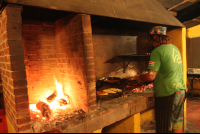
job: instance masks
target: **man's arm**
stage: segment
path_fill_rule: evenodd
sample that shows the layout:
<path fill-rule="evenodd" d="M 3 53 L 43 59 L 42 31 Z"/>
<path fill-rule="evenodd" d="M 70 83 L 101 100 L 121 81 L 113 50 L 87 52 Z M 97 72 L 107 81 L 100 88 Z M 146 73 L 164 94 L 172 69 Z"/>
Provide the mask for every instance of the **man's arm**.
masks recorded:
<path fill-rule="evenodd" d="M 155 79 L 158 72 L 156 71 L 150 70 L 149 68 L 148 73 L 135 76 L 135 78 L 139 84 L 142 80 L 143 81 L 149 82 L 154 80 Z"/>

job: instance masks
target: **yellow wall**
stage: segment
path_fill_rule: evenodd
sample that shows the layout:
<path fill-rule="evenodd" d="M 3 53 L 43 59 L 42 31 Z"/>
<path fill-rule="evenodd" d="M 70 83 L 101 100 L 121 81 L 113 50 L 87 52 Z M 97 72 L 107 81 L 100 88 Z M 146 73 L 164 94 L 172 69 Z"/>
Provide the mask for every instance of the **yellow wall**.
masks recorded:
<path fill-rule="evenodd" d="M 149 122 L 155 120 L 155 111 L 156 110 L 152 109 L 150 110 L 149 110 L 145 112 L 141 113 L 140 118 L 140 124 L 141 126 L 145 124 L 147 122 Z"/>
<path fill-rule="evenodd" d="M 187 85 L 187 69 L 186 54 L 186 28 L 179 28 L 168 32 L 167 34 L 171 36 L 172 41 L 172 45 L 173 44 L 178 47 L 181 53 L 183 65 L 183 70 L 185 85 Z"/>
<path fill-rule="evenodd" d="M 10 121 L 8 117 L 6 115 L 6 119 L 8 128 L 8 133 L 16 133 L 16 132 Z"/>
<path fill-rule="evenodd" d="M 186 39 L 187 37 L 186 32 L 186 28 L 177 28 L 179 29 L 172 30 L 167 33 L 167 34 L 171 36 L 172 41 L 172 45 L 173 44 L 178 47 L 181 53 L 183 65 L 183 72 L 185 85 L 187 85 L 187 68 L 186 53 Z M 184 129 L 186 126 L 186 101 L 187 101 L 186 99 L 184 106 Z"/>
<path fill-rule="evenodd" d="M 200 25 L 198 25 L 187 29 L 187 37 L 193 37 L 200 36 Z"/>
<path fill-rule="evenodd" d="M 102 129 L 102 133 L 139 133 L 141 132 L 140 119 L 140 113 L 138 113 L 134 115 L 121 120 L 110 125 L 105 127 Z"/>
<path fill-rule="evenodd" d="M 187 37 L 190 37 L 188 38 L 193 37 L 200 37 L 200 25 L 198 25 L 187 29 Z M 192 93 L 196 94 L 200 94 L 200 89 L 199 91 L 200 87 L 200 82 L 197 80 L 193 80 L 193 88 L 195 88 L 194 92 Z M 188 82 L 188 87 L 190 90 L 191 88 L 191 80 L 189 80 L 187 81 L 190 82 L 189 84 Z"/>

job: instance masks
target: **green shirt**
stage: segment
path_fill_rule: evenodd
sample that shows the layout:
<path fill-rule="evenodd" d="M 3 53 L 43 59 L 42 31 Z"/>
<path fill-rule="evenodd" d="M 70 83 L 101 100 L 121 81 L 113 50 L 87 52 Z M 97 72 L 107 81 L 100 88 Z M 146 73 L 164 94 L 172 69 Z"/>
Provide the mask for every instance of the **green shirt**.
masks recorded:
<path fill-rule="evenodd" d="M 185 87 L 183 77 L 182 62 L 181 55 L 179 49 L 175 46 L 171 44 L 167 44 L 169 45 L 161 45 L 155 49 L 151 52 L 150 59 L 148 67 L 148 69 L 153 70 L 158 72 L 156 77 L 153 83 L 154 85 L 155 97 L 159 97 L 168 96 L 174 93 L 180 89 L 185 89 Z"/>

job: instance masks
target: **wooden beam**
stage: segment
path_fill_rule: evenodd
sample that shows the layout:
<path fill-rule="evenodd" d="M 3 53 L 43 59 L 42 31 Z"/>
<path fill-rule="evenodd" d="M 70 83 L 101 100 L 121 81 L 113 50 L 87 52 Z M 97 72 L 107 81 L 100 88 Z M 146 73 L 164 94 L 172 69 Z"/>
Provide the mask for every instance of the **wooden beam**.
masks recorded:
<path fill-rule="evenodd" d="M 133 0 L 3 0 L 9 3 L 18 4 L 20 5 L 33 6 L 52 9 L 78 13 L 82 13 L 92 15 L 96 15 L 100 16 L 116 18 L 130 20 L 146 22 L 153 23 L 160 25 L 167 25 L 180 27 L 184 27 L 182 23 L 173 16 L 156 0 L 138 0 L 133 2 Z"/>

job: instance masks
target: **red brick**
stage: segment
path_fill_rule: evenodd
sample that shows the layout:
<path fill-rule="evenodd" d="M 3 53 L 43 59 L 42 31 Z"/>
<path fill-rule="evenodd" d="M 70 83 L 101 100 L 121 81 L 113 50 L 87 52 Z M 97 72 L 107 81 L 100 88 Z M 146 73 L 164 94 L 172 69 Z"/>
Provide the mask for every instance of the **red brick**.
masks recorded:
<path fill-rule="evenodd" d="M 93 100 L 89 100 L 89 107 L 91 105 L 95 105 L 96 103 L 96 98 Z"/>
<path fill-rule="evenodd" d="M 88 45 L 92 44 L 92 39 L 90 38 L 84 38 L 84 44 L 86 45 Z"/>
<path fill-rule="evenodd" d="M 6 32 L 1 36 L 3 36 L 2 40 L 5 41 L 3 40 L 7 40 L 8 36 L 8 33 Z"/>
<path fill-rule="evenodd" d="M 92 31 L 92 30 L 91 26 L 87 26 L 89 27 L 83 27 L 83 32 L 86 33 L 91 33 Z"/>
<path fill-rule="evenodd" d="M 22 31 L 22 35 L 26 35 L 35 36 L 37 35 L 37 32 L 35 31 Z"/>
<path fill-rule="evenodd" d="M 94 70 L 95 69 L 94 64 L 92 65 L 88 65 L 86 66 L 87 70 Z"/>
<path fill-rule="evenodd" d="M 9 48 L 5 48 L 7 49 L 4 49 L 4 55 L 9 55 Z"/>
<path fill-rule="evenodd" d="M 56 29 L 54 27 L 44 26 L 43 29 L 45 31 L 50 31 L 48 30 L 53 31 Z"/>
<path fill-rule="evenodd" d="M 128 106 L 128 104 L 123 104 L 122 108 L 127 108 Z"/>
<path fill-rule="evenodd" d="M 92 52 L 86 52 L 86 58 L 89 58 L 94 57 L 94 53 Z"/>
<path fill-rule="evenodd" d="M 17 31 L 21 32 L 21 24 L 17 23 L 7 23 L 7 31 Z"/>
<path fill-rule="evenodd" d="M 132 106 L 135 105 L 135 102 L 132 102 L 128 103 L 128 106 Z"/>
<path fill-rule="evenodd" d="M 97 81 L 96 80 L 96 78 L 94 77 L 92 78 L 87 78 L 87 82 L 89 83 Z"/>
<path fill-rule="evenodd" d="M 12 77 L 12 72 L 8 70 L 6 70 L 6 76 L 10 78 Z"/>
<path fill-rule="evenodd" d="M 15 104 L 15 107 L 18 112 L 18 110 L 29 109 L 29 102 L 27 102 L 23 103 Z"/>
<path fill-rule="evenodd" d="M 6 7 L 8 8 L 21 9 L 21 12 L 23 10 L 23 6 L 19 5 L 12 4 L 8 4 Z"/>
<path fill-rule="evenodd" d="M 23 25 L 28 25 L 37 26 L 41 26 L 42 24 L 42 22 L 37 20 L 23 20 Z"/>
<path fill-rule="evenodd" d="M 93 45 L 85 45 L 85 51 L 93 51 Z"/>
<path fill-rule="evenodd" d="M 10 60 L 12 64 L 18 63 L 17 64 L 25 62 L 24 61 L 24 56 L 22 55 L 18 55 L 16 56 L 10 56 Z M 22 49 L 21 47 L 20 50 Z M 14 48 L 13 49 L 14 51 Z"/>
<path fill-rule="evenodd" d="M 83 37 L 86 38 L 92 38 L 92 33 L 83 33 Z"/>
<path fill-rule="evenodd" d="M 16 88 L 25 88 L 27 85 L 27 81 L 25 80 L 13 80 L 15 81 L 11 81 L 10 85 Z"/>
<path fill-rule="evenodd" d="M 94 86 L 94 89 L 90 90 L 88 90 L 88 94 L 94 94 L 95 93 L 96 95 L 96 88 Z"/>
<path fill-rule="evenodd" d="M 8 40 L 15 40 L 22 39 L 22 33 L 18 31 L 7 31 L 7 36 Z"/>
<path fill-rule="evenodd" d="M 108 113 L 111 113 L 117 110 L 114 108 L 110 108 L 109 110 L 108 108 Z"/>
<path fill-rule="evenodd" d="M 114 109 L 119 110 L 123 108 L 122 105 L 117 107 Z"/>
<path fill-rule="evenodd" d="M 18 71 L 25 70 L 25 64 L 23 63 L 13 63 L 15 64 L 11 64 L 11 71 Z M 8 66 L 10 66 L 9 64 Z"/>
<path fill-rule="evenodd" d="M 31 124 L 27 123 L 29 124 L 23 125 L 18 128 L 19 132 L 22 132 L 28 130 L 32 128 Z"/>
<path fill-rule="evenodd" d="M 22 47 L 17 47 L 19 48 L 9 48 L 9 54 L 13 56 L 16 55 L 23 55 L 24 53 L 24 51 Z"/>
<path fill-rule="evenodd" d="M 42 31 L 43 29 L 43 27 L 39 25 L 37 26 L 31 26 L 31 30 Z"/>
<path fill-rule="evenodd" d="M 86 64 L 93 64 L 94 62 L 94 58 L 87 58 L 86 60 Z"/>
<path fill-rule="evenodd" d="M 29 109 L 22 109 L 24 110 L 20 110 L 15 113 L 14 112 L 14 116 L 18 119 L 25 118 L 25 117 L 29 117 L 30 116 L 30 112 Z"/>
<path fill-rule="evenodd" d="M 135 103 L 136 104 L 140 103 L 141 101 L 142 103 L 142 99 L 138 99 L 140 100 L 136 100 Z"/>
<path fill-rule="evenodd" d="M 55 22 L 45 21 L 43 22 L 42 23 L 43 26 L 48 26 L 55 27 Z"/>
<path fill-rule="evenodd" d="M 31 27 L 30 26 L 22 25 L 21 29 L 23 30 L 21 31 L 30 31 L 31 29 Z"/>
<path fill-rule="evenodd" d="M 20 40 L 7 40 L 6 45 L 10 47 L 23 47 L 22 41 Z"/>
<path fill-rule="evenodd" d="M 100 116 L 106 115 L 108 112 L 106 109 L 105 111 L 102 111 L 100 112 Z"/>
<path fill-rule="evenodd" d="M 23 71 L 18 71 L 12 72 L 12 78 L 15 80 L 17 80 L 26 78 L 26 74 L 25 70 L 21 70 Z"/>
<path fill-rule="evenodd" d="M 89 77 L 95 75 L 95 71 L 93 70 L 89 71 L 87 71 L 87 77 Z"/>
<path fill-rule="evenodd" d="M 5 22 L 10 23 L 20 23 L 21 25 L 22 21 L 22 18 L 19 16 L 14 16 L 8 15 L 7 17 L 7 21 Z"/>
<path fill-rule="evenodd" d="M 6 9 L 3 9 L 6 11 L 6 15 L 18 16 L 21 17 L 21 9 L 14 8 L 10 8 L 6 7 Z"/>
<path fill-rule="evenodd" d="M 97 108 L 97 106 L 95 105 L 91 106 L 89 106 L 89 110 L 92 111 L 96 110 Z"/>
<path fill-rule="evenodd" d="M 17 104 L 20 103 L 24 103 L 29 101 L 28 96 L 29 95 L 25 95 L 23 96 L 19 96 L 21 97 L 16 96 L 15 99 L 15 101 L 13 101 Z"/>

